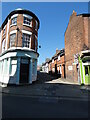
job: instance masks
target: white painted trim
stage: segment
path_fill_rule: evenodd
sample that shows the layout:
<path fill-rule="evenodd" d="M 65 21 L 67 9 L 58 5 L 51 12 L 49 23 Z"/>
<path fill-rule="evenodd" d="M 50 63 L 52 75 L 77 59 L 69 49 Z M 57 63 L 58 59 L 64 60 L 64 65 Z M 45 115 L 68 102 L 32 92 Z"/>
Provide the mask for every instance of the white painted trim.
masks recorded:
<path fill-rule="evenodd" d="M 31 35 L 33 33 L 25 30 L 22 30 L 22 34 L 23 33 Z"/>
<path fill-rule="evenodd" d="M 80 63 L 79 62 L 80 70 L 80 76 L 81 82 L 82 84 L 82 79 L 81 68 Z"/>
<path fill-rule="evenodd" d="M 90 65 L 90 62 L 86 63 L 83 63 L 84 67 L 86 65 Z"/>
<path fill-rule="evenodd" d="M 14 30 L 10 32 L 10 35 L 16 33 L 17 31 L 18 30 Z"/>
<path fill-rule="evenodd" d="M 15 24 L 11 24 L 10 27 L 18 25 L 16 23 Z"/>
<path fill-rule="evenodd" d="M 81 51 L 81 53 L 86 53 L 90 52 L 90 50 L 84 50 L 86 51 Z"/>
<path fill-rule="evenodd" d="M 2 60 L 6 58 L 12 57 L 16 57 L 17 52 L 11 52 L 9 53 L 8 53 L 4 55 L 1 57 L 0 56 L 0 60 Z"/>
<path fill-rule="evenodd" d="M 24 26 L 32 27 L 32 21 L 30 25 L 23 23 Z"/>
<path fill-rule="evenodd" d="M 18 14 L 13 14 L 15 15 L 11 16 L 11 19 L 18 16 Z"/>
<path fill-rule="evenodd" d="M 29 15 L 23 14 L 23 16 L 28 18 L 31 19 L 33 18 Z"/>

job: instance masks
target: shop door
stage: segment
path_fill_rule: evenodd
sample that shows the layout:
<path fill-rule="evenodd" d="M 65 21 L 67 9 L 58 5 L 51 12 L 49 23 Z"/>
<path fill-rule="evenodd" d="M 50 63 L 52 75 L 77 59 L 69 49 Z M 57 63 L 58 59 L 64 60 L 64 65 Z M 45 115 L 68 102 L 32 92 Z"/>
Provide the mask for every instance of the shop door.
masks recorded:
<path fill-rule="evenodd" d="M 90 64 L 89 66 L 85 66 L 85 82 L 86 84 L 90 84 Z"/>
<path fill-rule="evenodd" d="M 29 83 L 29 61 L 27 59 L 23 59 L 21 60 L 20 71 L 20 83 Z"/>

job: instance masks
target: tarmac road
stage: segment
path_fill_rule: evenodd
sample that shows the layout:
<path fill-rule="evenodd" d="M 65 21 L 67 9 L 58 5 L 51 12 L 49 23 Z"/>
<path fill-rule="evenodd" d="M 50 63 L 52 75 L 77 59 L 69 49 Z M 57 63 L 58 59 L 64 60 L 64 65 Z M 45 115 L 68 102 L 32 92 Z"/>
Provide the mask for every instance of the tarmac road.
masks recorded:
<path fill-rule="evenodd" d="M 63 99 L 63 98 L 58 100 L 56 99 L 49 98 L 43 97 L 39 97 L 35 98 L 28 96 L 13 95 L 5 94 L 3 92 L 2 99 L 2 117 L 5 118 L 88 118 L 88 103 L 87 101 L 77 100 L 73 100 Z"/>

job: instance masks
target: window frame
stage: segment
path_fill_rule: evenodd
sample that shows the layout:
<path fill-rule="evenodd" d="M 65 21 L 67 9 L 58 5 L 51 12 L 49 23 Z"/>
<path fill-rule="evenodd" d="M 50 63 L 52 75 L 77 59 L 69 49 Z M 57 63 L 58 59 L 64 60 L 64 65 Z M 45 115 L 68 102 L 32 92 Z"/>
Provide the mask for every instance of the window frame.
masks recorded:
<path fill-rule="evenodd" d="M 16 16 L 12 18 L 11 19 L 10 27 L 16 25 L 17 25 L 17 16 Z M 12 23 L 12 20 L 15 19 L 16 17 L 16 22 L 14 21 L 16 23 Z"/>
<path fill-rule="evenodd" d="M 32 17 L 27 15 L 23 15 L 23 21 L 23 25 L 30 27 L 32 27 Z M 29 24 L 25 23 L 25 21 L 29 23 L 31 24 Z M 28 20 L 24 20 L 26 18 Z M 29 20 L 30 20 L 30 21 L 29 22 Z"/>
<path fill-rule="evenodd" d="M 3 29 L 3 37 L 5 35 L 6 29 L 6 24 Z"/>
<path fill-rule="evenodd" d="M 2 42 L 2 53 L 5 51 L 5 47 L 6 43 L 5 37 Z"/>
<path fill-rule="evenodd" d="M 29 48 L 30 49 L 30 44 L 31 44 L 31 35 L 26 33 L 23 33 L 23 38 L 22 38 L 22 47 Z M 27 38 L 27 36 L 29 36 L 29 39 Z M 26 37 L 26 40 L 24 39 L 24 37 Z M 24 35 L 26 35 L 24 36 Z M 29 44 L 27 45 L 27 44 Z M 25 45 L 24 45 L 25 44 Z M 29 46 L 28 45 L 29 45 Z"/>
<path fill-rule="evenodd" d="M 10 38 L 13 34 L 14 36 L 15 34 L 14 45 L 11 44 L 11 38 L 10 40 L 9 47 L 12 48 L 10 47 L 15 47 L 16 35 L 16 33 L 12 33 L 11 35 L 10 33 Z M 12 39 L 12 41 L 13 41 L 13 40 Z"/>

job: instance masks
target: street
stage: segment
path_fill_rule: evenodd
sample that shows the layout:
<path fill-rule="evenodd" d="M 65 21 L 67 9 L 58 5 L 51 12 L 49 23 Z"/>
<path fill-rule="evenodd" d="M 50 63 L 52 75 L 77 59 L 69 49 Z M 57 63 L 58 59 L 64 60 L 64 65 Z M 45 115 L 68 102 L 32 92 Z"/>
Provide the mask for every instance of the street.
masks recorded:
<path fill-rule="evenodd" d="M 9 86 L 4 88 L 0 90 L 0 95 L 2 95 L 2 118 L 88 118 L 88 111 L 89 113 L 88 103 L 89 97 L 88 99 L 89 93 L 87 90 L 81 88 L 83 88 L 83 87 L 73 84 L 75 83 L 69 84 L 70 82 L 66 80 L 59 78 L 58 79 L 45 73 L 38 72 L 38 80 L 34 83 L 32 85 L 14 86 Z"/>
<path fill-rule="evenodd" d="M 2 101 L 2 114 L 3 118 L 87 118 L 88 116 L 88 103 L 87 101 L 83 101 L 77 100 L 79 101 L 73 100 L 68 100 L 62 99 L 58 101 L 57 100 L 41 98 L 34 98 L 22 96 L 7 95 L 3 94 Z"/>

